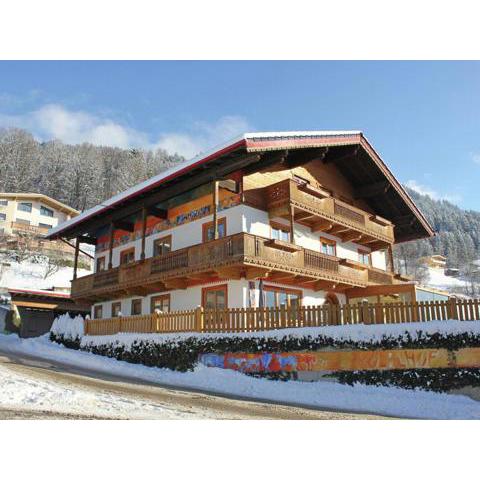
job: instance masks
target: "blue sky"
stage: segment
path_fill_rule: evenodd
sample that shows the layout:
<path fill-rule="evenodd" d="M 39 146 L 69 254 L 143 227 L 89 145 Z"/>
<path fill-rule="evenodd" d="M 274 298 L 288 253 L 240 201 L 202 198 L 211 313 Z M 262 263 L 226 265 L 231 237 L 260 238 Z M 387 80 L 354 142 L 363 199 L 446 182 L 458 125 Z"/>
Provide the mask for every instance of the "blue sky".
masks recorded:
<path fill-rule="evenodd" d="M 0 66 L 0 126 L 14 125 L 28 129 L 39 139 L 57 138 L 70 143 L 89 142 L 125 147 L 163 148 L 190 156 L 245 131 L 361 129 L 401 181 L 435 198 L 447 199 L 465 208 L 480 209 L 480 62 L 232 62 L 17 62 L 1 61 Z"/>

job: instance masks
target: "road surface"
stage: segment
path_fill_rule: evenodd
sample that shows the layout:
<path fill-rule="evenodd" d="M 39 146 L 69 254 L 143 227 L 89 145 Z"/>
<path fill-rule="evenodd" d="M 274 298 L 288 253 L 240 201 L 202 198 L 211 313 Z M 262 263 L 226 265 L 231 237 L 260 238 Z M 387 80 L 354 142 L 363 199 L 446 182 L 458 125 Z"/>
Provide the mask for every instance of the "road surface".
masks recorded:
<path fill-rule="evenodd" d="M 381 417 L 365 414 L 319 410 L 219 396 L 201 392 L 176 389 L 77 368 L 50 361 L 23 355 L 0 352 L 0 419 L 298 419 L 372 419 Z"/>

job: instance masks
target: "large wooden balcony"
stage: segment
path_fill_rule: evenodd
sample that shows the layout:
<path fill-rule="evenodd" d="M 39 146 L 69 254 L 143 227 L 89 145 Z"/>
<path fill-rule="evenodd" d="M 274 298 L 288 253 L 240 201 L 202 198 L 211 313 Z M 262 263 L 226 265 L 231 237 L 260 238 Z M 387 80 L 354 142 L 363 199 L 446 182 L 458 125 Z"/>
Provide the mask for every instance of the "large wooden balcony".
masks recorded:
<path fill-rule="evenodd" d="M 394 242 L 393 224 L 387 220 L 366 212 L 334 197 L 327 191 L 307 185 L 300 185 L 292 180 L 288 179 L 264 188 L 263 198 L 270 217 L 281 217 L 308 226 L 314 231 L 326 232 L 339 237 L 344 241 L 350 241 L 367 246 L 373 250 L 387 247 Z"/>
<path fill-rule="evenodd" d="M 353 287 L 364 287 L 371 283 L 369 269 L 346 263 L 342 259 L 306 249 L 287 243 L 243 233 L 240 233 L 205 243 L 185 248 L 160 256 L 147 259 L 72 280 L 72 297 L 77 300 L 93 302 L 122 296 L 141 295 L 173 289 L 183 289 L 196 284 L 220 279 L 261 278 L 316 290 L 331 289 L 344 290 Z M 383 271 L 386 280 L 393 282 L 393 275 Z"/>

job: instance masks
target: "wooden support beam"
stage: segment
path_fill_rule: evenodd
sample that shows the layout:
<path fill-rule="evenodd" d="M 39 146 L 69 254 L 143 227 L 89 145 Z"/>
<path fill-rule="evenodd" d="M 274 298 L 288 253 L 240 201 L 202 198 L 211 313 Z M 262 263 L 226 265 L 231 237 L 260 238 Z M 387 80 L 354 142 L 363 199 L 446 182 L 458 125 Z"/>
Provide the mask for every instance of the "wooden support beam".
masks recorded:
<path fill-rule="evenodd" d="M 75 245 L 74 262 L 74 266 L 73 279 L 75 280 L 77 277 L 78 261 L 79 253 L 79 249 L 80 241 L 78 237 L 77 237 Z"/>
<path fill-rule="evenodd" d="M 145 248 L 146 238 L 145 240 L 146 234 L 147 220 L 148 216 L 148 212 L 147 208 L 144 207 L 142 210 L 142 221 L 141 242 L 141 251 L 140 258 L 141 260 L 145 260 Z"/>
<path fill-rule="evenodd" d="M 298 166 L 303 165 L 312 161 L 318 160 L 323 161 L 330 147 L 326 147 L 324 148 L 319 148 L 303 149 L 295 151 L 290 152 L 287 162 L 288 168 L 294 168 Z"/>
<path fill-rule="evenodd" d="M 391 186 L 390 182 L 386 181 L 375 182 L 370 184 L 366 184 L 359 187 L 355 190 L 355 198 L 360 199 L 369 198 L 384 194 L 388 191 Z"/>
<path fill-rule="evenodd" d="M 328 231 L 333 235 L 335 235 L 343 232 L 347 232 L 351 231 L 351 227 L 349 227 L 341 225 L 335 225 Z"/>
<path fill-rule="evenodd" d="M 321 231 L 325 232 L 329 232 L 333 227 L 333 223 L 327 220 L 323 220 L 321 221 L 316 223 L 312 225 L 311 230 L 313 232 Z"/>
<path fill-rule="evenodd" d="M 265 268 L 253 267 L 247 267 L 245 273 L 245 277 L 247 280 L 251 280 L 261 278 L 265 278 L 268 274 L 270 270 Z"/>
<path fill-rule="evenodd" d="M 323 160 L 323 163 L 328 164 L 326 163 L 331 163 L 349 159 L 356 156 L 361 148 L 360 145 L 355 145 L 343 150 L 346 152 L 342 155 L 335 155 L 336 151 L 340 149 L 339 148 L 330 150 Z"/>
<path fill-rule="evenodd" d="M 91 245 L 96 246 L 97 243 L 97 239 L 93 237 L 85 236 L 87 235 L 83 235 L 78 237 L 77 238 L 81 244 L 82 243 L 83 243 Z"/>
<path fill-rule="evenodd" d="M 290 203 L 289 210 L 290 232 L 290 243 L 295 244 L 295 207 L 291 204 Z"/>
<path fill-rule="evenodd" d="M 74 249 L 75 249 L 75 245 L 68 241 L 63 238 L 60 237 L 59 239 L 64 243 L 68 245 Z M 90 254 L 79 248 L 80 253 L 81 253 L 87 256 L 92 259 L 95 257 Z"/>
<path fill-rule="evenodd" d="M 108 269 L 111 269 L 113 266 L 112 260 L 113 256 L 113 252 L 114 232 L 115 230 L 113 222 L 111 222 L 109 228 L 109 252 Z"/>
<path fill-rule="evenodd" d="M 343 242 L 359 242 L 362 240 L 363 236 L 363 235 L 357 232 L 353 231 L 340 235 Z"/>
<path fill-rule="evenodd" d="M 213 212 L 213 218 L 214 238 L 215 240 L 218 239 L 218 213 L 219 191 L 219 181 L 215 179 L 212 183 L 212 200 L 213 206 L 212 204 Z"/>

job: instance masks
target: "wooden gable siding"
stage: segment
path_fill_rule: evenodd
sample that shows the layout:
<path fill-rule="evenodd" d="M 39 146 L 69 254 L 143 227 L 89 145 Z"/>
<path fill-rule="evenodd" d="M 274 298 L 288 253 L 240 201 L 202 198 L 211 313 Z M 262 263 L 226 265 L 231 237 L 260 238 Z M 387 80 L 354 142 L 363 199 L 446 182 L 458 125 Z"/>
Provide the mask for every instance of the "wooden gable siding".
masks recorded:
<path fill-rule="evenodd" d="M 374 213 L 368 204 L 364 201 L 360 199 L 355 199 L 355 194 L 354 189 L 350 182 L 341 174 L 334 164 L 326 164 L 319 160 L 313 160 L 303 165 L 292 168 L 286 168 L 281 162 L 243 177 L 243 187 L 244 191 L 254 191 L 257 189 L 274 184 L 286 179 L 291 179 L 295 176 L 308 180 L 314 187 L 322 187 L 333 192 L 336 196 L 348 201 L 353 205 L 369 213 Z"/>

